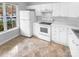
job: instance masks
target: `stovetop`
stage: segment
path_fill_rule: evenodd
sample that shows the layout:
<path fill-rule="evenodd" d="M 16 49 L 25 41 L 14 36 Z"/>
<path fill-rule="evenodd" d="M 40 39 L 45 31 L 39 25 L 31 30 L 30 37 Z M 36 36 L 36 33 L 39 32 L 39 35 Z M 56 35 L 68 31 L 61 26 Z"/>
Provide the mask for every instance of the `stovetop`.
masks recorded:
<path fill-rule="evenodd" d="M 40 22 L 40 24 L 52 25 L 51 24 L 53 23 L 45 22 Z"/>

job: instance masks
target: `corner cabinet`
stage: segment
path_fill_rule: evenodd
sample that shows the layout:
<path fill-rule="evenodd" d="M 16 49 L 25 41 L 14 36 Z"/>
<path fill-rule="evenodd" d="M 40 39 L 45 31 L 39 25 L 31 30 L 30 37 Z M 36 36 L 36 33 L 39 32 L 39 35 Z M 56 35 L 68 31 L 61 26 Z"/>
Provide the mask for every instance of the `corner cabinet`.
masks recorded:
<path fill-rule="evenodd" d="M 68 39 L 68 27 L 65 25 L 59 25 L 53 24 L 52 27 L 52 41 L 57 42 L 55 43 L 61 44 L 67 46 L 68 46 L 68 41 L 67 43 Z"/>
<path fill-rule="evenodd" d="M 79 57 L 79 30 L 77 29 L 73 30 L 75 29 L 72 30 L 71 28 L 69 31 L 69 36 L 68 34 L 69 38 L 69 42 L 68 40 L 70 50 L 71 52 L 72 57 Z M 76 31 L 78 32 L 75 32 Z"/>

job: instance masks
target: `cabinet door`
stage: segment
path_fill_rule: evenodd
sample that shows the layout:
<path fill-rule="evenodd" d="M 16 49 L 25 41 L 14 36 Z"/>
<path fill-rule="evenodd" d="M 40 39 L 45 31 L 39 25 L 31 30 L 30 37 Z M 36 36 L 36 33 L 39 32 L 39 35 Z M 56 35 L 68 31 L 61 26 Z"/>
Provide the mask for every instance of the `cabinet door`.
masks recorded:
<path fill-rule="evenodd" d="M 59 40 L 61 44 L 66 45 L 67 45 L 68 36 L 67 31 L 68 33 L 67 29 L 69 29 L 65 26 L 59 26 Z"/>
<path fill-rule="evenodd" d="M 53 25 L 52 28 L 52 40 L 57 43 L 65 45 L 67 45 L 67 37 L 68 33 L 67 35 L 67 30 L 66 26 L 57 25 Z"/>
<path fill-rule="evenodd" d="M 53 42 L 59 43 L 59 27 L 55 25 L 53 25 L 52 28 L 52 41 L 55 41 Z"/>
<path fill-rule="evenodd" d="M 38 35 L 39 31 L 39 24 L 37 23 L 33 23 L 33 35 L 38 36 L 39 34 Z"/>

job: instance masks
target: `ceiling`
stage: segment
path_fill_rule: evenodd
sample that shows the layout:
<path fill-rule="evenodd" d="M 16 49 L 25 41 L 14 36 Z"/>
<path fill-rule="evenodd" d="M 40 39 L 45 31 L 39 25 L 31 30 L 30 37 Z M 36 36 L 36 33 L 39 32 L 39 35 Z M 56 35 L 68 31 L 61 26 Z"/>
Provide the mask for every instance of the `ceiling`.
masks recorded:
<path fill-rule="evenodd" d="M 12 3 L 17 5 L 24 6 L 36 5 L 43 4 L 54 3 L 59 3 L 57 2 L 12 2 Z"/>

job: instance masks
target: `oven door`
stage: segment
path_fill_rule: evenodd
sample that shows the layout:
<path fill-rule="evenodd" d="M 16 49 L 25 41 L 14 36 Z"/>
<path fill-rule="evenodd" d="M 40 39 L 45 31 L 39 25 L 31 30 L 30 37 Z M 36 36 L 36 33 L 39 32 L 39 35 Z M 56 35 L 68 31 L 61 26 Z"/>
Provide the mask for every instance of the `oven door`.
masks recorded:
<path fill-rule="evenodd" d="M 40 25 L 40 34 L 46 36 L 50 36 L 50 26 L 48 25 Z"/>

